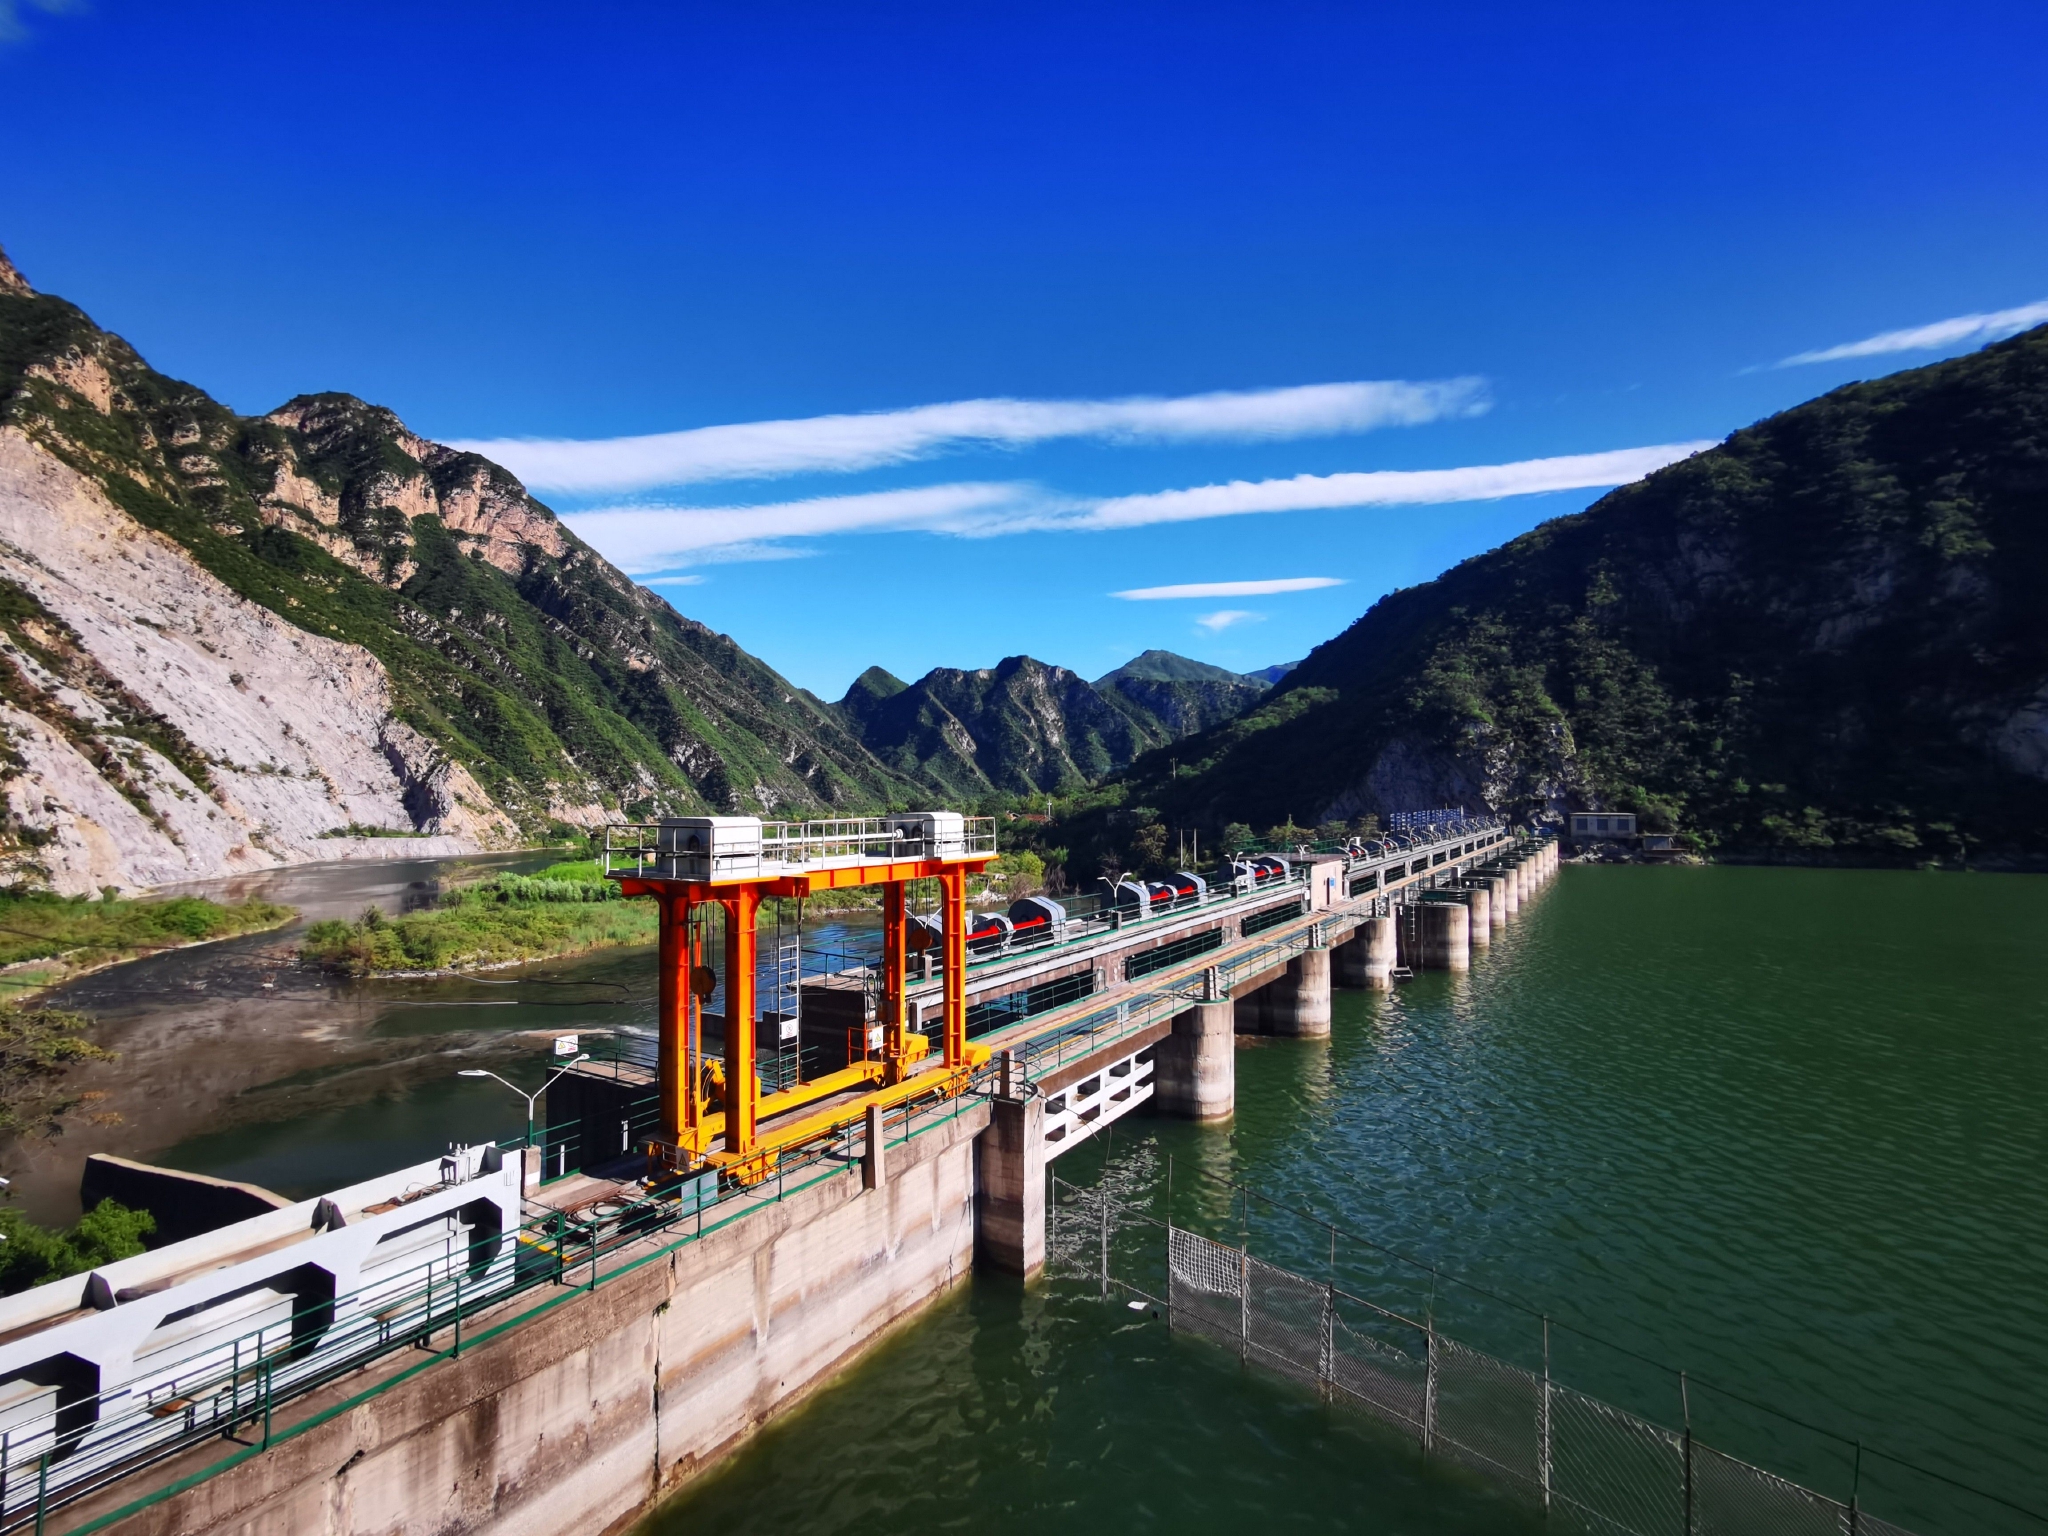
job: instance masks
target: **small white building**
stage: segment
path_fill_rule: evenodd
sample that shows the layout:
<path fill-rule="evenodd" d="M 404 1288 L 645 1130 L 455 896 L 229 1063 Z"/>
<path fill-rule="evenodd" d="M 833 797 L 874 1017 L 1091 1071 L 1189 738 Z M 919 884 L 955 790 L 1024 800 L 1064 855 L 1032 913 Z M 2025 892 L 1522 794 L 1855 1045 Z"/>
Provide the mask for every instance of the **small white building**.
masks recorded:
<path fill-rule="evenodd" d="M 1637 819 L 1635 814 L 1603 811 L 1570 812 L 1570 834 L 1574 841 L 1586 841 L 1606 839 L 1633 839 L 1637 834 Z"/>

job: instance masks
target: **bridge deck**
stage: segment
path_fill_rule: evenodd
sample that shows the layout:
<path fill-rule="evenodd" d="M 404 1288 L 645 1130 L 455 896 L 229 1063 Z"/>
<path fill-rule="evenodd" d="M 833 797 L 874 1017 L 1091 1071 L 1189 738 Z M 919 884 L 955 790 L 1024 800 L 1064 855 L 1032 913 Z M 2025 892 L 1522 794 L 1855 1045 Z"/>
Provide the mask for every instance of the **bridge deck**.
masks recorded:
<path fill-rule="evenodd" d="M 1200 1000 L 1205 971 L 1218 970 L 1222 996 L 1242 995 L 1272 980 L 1293 955 L 1310 946 L 1319 931 L 1323 944 L 1341 943 L 1373 914 L 1384 897 L 1430 886 L 1446 871 L 1462 872 L 1498 859 L 1516 845 L 1505 837 L 1389 878 L 1384 872 L 1379 885 L 1352 898 L 1348 892 L 1325 907 L 1151 973 L 1136 982 L 1125 982 L 976 1038 L 994 1051 L 1015 1050 L 1046 1092 L 1091 1072 L 1102 1060 L 1140 1048 L 1170 1031 L 1172 1017 Z M 1143 1001 L 1143 1013 L 1088 1032 L 1075 1044 L 1079 1054 L 1059 1050 L 1041 1073 L 1031 1063 L 1079 1026 Z M 1421 865 L 1420 857 L 1385 863 Z"/>

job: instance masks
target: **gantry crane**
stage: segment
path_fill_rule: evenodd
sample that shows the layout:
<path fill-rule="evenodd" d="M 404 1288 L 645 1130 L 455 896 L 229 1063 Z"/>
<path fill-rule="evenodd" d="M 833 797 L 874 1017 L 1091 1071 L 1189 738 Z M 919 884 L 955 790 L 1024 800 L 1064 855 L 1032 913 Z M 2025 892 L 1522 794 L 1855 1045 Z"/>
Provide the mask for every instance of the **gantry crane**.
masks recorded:
<path fill-rule="evenodd" d="M 984 871 L 995 856 L 993 820 L 945 812 L 914 812 L 871 818 L 770 824 L 750 817 L 678 817 L 608 831 L 604 870 L 626 896 L 652 896 L 659 905 L 659 1087 L 662 1132 L 650 1152 L 679 1171 L 711 1165 L 746 1183 L 767 1175 L 781 1152 L 818 1139 L 877 1105 L 963 1091 L 988 1052 L 966 1039 L 967 876 Z M 808 898 L 825 890 L 882 885 L 884 946 L 877 1038 L 864 1036 L 856 1059 L 813 1080 L 762 1093 L 757 1073 L 757 915 L 767 898 Z M 906 987 L 911 936 L 906 884 L 933 878 L 941 890 L 943 1028 L 937 1060 L 926 1037 L 908 1028 Z M 712 905 L 723 909 L 725 998 L 722 1061 L 706 1062 L 702 1047 L 703 1008 L 717 981 L 700 948 L 697 909 Z"/>

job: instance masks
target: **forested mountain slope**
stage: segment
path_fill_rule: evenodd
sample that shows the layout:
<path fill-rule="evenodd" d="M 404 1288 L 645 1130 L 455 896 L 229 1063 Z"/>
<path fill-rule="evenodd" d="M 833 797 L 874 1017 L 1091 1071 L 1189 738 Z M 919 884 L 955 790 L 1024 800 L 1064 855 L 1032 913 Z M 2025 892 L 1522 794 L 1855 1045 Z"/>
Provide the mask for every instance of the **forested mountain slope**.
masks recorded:
<path fill-rule="evenodd" d="M 986 669 L 938 668 L 909 685 L 876 667 L 861 675 L 837 707 L 868 748 L 891 769 L 954 801 L 997 792 L 1030 794 L 1078 789 L 1129 763 L 1145 749 L 1171 741 L 1174 735 L 1148 712 L 1113 690 L 1099 691 L 1071 671 L 1019 655 Z"/>
<path fill-rule="evenodd" d="M 1176 741 L 1238 715 L 1267 692 L 1271 684 L 1262 677 L 1240 674 L 1154 648 L 1094 682 L 1098 692 L 1113 690 L 1151 715 Z"/>
<path fill-rule="evenodd" d="M 1152 747 L 1167 745 L 1235 715 L 1264 693 L 1268 684 L 1161 650 L 1152 650 L 1090 684 L 1075 673 L 1020 655 L 985 669 L 938 668 L 910 685 L 876 666 L 861 674 L 836 707 L 866 746 L 893 770 L 957 801 L 997 793 L 1030 795 L 1072 791 L 1094 784 Z"/>
<path fill-rule="evenodd" d="M 0 257 L 0 724 L 7 736 L 0 860 L 14 876 L 76 888 L 196 877 L 289 858 L 333 856 L 348 830 L 433 831 L 475 846 L 628 815 L 704 809 L 800 814 L 878 806 L 911 792 L 863 748 L 834 711 L 610 567 L 495 463 L 417 438 L 390 412 L 344 395 L 302 396 L 264 417 L 240 417 L 196 388 L 156 373 L 130 348 L 64 300 L 37 293 Z"/>
<path fill-rule="evenodd" d="M 1169 779 L 1164 753 L 1140 761 L 1125 779 L 1121 798 L 1182 824 L 1314 820 L 1441 804 L 1483 805 L 1520 814 L 1594 805 L 1635 810 L 1724 852 L 1765 856 L 1911 860 L 2048 854 L 2048 327 L 1953 360 L 1846 387 L 1786 412 L 1416 587 L 1391 594 L 1291 672 L 1256 709 L 1175 749 L 1182 777 Z"/>

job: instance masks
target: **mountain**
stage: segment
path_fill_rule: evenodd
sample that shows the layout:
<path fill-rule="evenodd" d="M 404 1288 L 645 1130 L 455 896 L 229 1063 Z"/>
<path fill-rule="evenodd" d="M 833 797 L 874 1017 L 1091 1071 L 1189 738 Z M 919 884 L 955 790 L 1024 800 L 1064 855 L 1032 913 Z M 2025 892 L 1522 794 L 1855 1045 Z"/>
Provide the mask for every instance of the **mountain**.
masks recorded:
<path fill-rule="evenodd" d="M 190 385 L 166 378 L 68 302 L 38 293 L 0 256 L 0 875 L 82 890 L 200 878 L 284 861 L 390 850 L 361 831 L 438 834 L 440 844 L 396 846 L 413 853 L 510 844 L 553 830 L 669 811 L 829 812 L 881 805 L 910 788 L 868 754 L 840 714 L 612 568 L 497 464 L 417 437 L 389 411 L 341 394 L 301 396 L 263 417 L 241 417 Z"/>
<path fill-rule="evenodd" d="M 1244 675 L 1160 649 L 1150 649 L 1096 681 L 1094 686 L 1100 689 L 1126 679 L 1171 682 L 1194 682 L 1241 685 L 1253 680 Z"/>
<path fill-rule="evenodd" d="M 996 790 L 1013 794 L 1077 790 L 1132 762 L 1145 749 L 1173 740 L 1170 730 L 1114 689 L 1100 691 L 1071 671 L 1018 655 L 985 670 L 939 668 L 907 686 L 878 667 L 864 672 L 836 707 L 868 749 L 893 771 L 952 798 L 974 797 Z"/>
<path fill-rule="evenodd" d="M 1270 686 L 1264 679 L 1238 674 L 1163 650 L 1153 648 L 1094 682 L 1097 692 L 1113 691 L 1157 721 L 1170 740 L 1178 740 L 1234 717 L 1253 704 Z"/>
<path fill-rule="evenodd" d="M 910 685 L 877 666 L 860 675 L 836 707 L 867 748 L 893 771 L 947 796 L 973 798 L 993 791 L 1024 794 L 1072 791 L 1095 783 L 1153 747 L 1167 745 L 1240 713 L 1266 691 L 1265 683 L 1162 650 L 1151 650 L 1091 684 L 1072 672 L 1019 655 L 983 670 L 937 669 Z"/>
<path fill-rule="evenodd" d="M 1270 684 L 1276 684 L 1299 666 L 1300 662 L 1288 662 L 1274 665 L 1259 669 L 1247 675 Z"/>
<path fill-rule="evenodd" d="M 1783 413 L 1417 587 L 1393 593 L 1300 664 L 1254 710 L 1177 747 L 1181 777 L 1156 753 L 1127 774 L 1121 794 L 1179 823 L 1266 822 L 1309 810 L 1316 820 L 1440 804 L 1486 805 L 1519 815 L 1590 806 L 1630 809 L 1732 855 L 1873 861 L 2048 854 L 2048 542 L 2048 327 L 1964 357 L 1846 387 Z"/>

